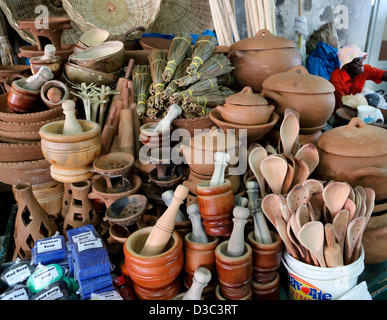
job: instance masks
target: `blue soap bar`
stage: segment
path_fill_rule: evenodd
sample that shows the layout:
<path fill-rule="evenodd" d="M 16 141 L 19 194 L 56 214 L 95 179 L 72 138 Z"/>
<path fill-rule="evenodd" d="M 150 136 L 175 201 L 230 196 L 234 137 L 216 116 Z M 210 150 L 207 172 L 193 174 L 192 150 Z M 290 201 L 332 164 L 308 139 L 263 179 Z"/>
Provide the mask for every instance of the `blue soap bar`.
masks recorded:
<path fill-rule="evenodd" d="M 67 233 L 70 249 L 72 249 L 73 245 L 79 241 L 90 239 L 100 238 L 99 234 L 97 232 L 91 224 L 90 224 L 76 228 L 68 230 Z"/>
<path fill-rule="evenodd" d="M 82 300 L 86 300 L 91 298 L 91 294 L 94 293 L 101 293 L 110 291 L 114 290 L 114 286 L 113 285 L 109 285 L 109 286 L 99 289 L 89 293 L 85 293 L 81 292 L 80 295 L 80 296 Z"/>
<path fill-rule="evenodd" d="M 61 263 L 66 260 L 67 255 L 64 236 L 60 235 L 56 236 L 50 238 L 42 239 L 36 241 L 34 246 L 31 251 L 32 251 L 32 262 L 36 265 L 40 263 L 44 265 L 55 263 Z"/>
<path fill-rule="evenodd" d="M 110 274 L 111 273 L 92 278 L 85 280 L 78 280 L 79 288 L 79 292 L 82 292 L 83 294 L 95 292 L 98 290 L 106 287 L 113 284 L 112 278 Z"/>

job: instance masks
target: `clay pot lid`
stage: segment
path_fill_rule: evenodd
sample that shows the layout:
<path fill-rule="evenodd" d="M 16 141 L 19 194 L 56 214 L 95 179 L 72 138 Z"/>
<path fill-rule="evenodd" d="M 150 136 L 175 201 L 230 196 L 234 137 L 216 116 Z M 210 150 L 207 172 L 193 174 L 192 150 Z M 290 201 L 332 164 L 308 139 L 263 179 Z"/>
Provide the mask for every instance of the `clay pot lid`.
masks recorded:
<path fill-rule="evenodd" d="M 190 146 L 194 148 L 199 149 L 218 151 L 226 151 L 231 149 L 235 149 L 239 144 L 239 143 L 235 135 L 229 133 L 225 134 L 223 130 L 214 126 L 209 130 L 204 130 L 204 132 L 193 136 L 190 140 Z"/>
<path fill-rule="evenodd" d="M 241 92 L 231 95 L 230 96 L 226 98 L 225 102 L 228 103 L 235 105 L 252 106 L 263 105 L 267 105 L 268 101 L 259 94 L 254 94 L 250 86 L 247 86 L 243 88 Z"/>
<path fill-rule="evenodd" d="M 274 74 L 270 76 L 263 81 L 262 86 L 265 89 L 276 91 L 296 93 L 310 94 L 314 94 L 331 93 L 335 91 L 334 87 L 329 81 L 322 77 L 310 74 L 306 68 L 302 65 L 298 65 L 285 72 Z"/>
<path fill-rule="evenodd" d="M 269 30 L 265 29 L 261 29 L 256 33 L 254 37 L 246 38 L 236 42 L 229 47 L 229 51 L 240 50 L 244 51 L 251 50 L 259 50 L 276 49 L 295 48 L 296 44 L 293 40 L 273 35 Z"/>
<path fill-rule="evenodd" d="M 322 150 L 328 153 L 343 156 L 360 158 L 358 157 L 375 157 L 387 155 L 387 132 L 385 129 L 370 125 L 366 125 L 360 118 L 354 117 L 347 125 L 334 128 L 323 133 L 317 141 L 317 146 Z"/>

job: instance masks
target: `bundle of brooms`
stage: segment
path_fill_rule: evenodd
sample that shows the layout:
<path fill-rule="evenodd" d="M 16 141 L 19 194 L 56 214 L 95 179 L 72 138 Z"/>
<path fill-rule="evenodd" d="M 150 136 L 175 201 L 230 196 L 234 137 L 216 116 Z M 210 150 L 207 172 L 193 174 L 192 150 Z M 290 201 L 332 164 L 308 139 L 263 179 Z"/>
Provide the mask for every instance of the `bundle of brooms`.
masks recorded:
<path fill-rule="evenodd" d="M 135 96 L 135 100 L 137 104 L 137 113 L 140 119 L 145 115 L 147 107 L 147 101 L 150 94 L 149 89 L 152 83 L 152 78 L 150 69 L 150 65 L 135 65 L 132 71 L 132 77 Z"/>
<path fill-rule="evenodd" d="M 234 83 L 235 80 L 232 74 L 233 68 L 230 61 L 225 54 L 214 54 L 216 46 L 216 38 L 212 36 L 203 36 L 199 37 L 194 46 L 187 49 L 187 43 L 190 39 L 187 34 L 177 33 L 171 42 L 168 52 L 161 50 L 152 50 L 148 58 L 150 65 L 150 71 L 152 79 L 152 83 L 148 88 L 148 98 L 145 105 L 142 101 L 138 111 L 139 118 L 146 116 L 152 119 L 160 118 L 164 117 L 167 112 L 170 105 L 174 103 L 180 105 L 183 111 L 180 117 L 185 118 L 201 117 L 207 115 L 211 108 L 224 104 L 226 97 L 235 93 L 226 86 Z M 137 92 L 143 92 L 139 88 Z"/>

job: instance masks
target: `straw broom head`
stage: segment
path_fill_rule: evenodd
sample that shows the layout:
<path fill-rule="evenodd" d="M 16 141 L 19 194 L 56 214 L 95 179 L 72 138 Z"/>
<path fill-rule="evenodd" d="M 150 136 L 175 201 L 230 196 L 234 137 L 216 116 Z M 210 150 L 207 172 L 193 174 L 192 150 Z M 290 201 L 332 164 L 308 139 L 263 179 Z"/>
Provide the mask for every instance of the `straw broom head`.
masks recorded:
<path fill-rule="evenodd" d="M 206 107 L 211 108 L 215 107 L 219 105 L 223 105 L 225 102 L 226 98 L 235 93 L 231 90 L 226 91 L 216 90 L 218 91 L 209 92 L 201 96 L 196 96 L 188 97 L 184 99 L 183 103 L 192 103 Z"/>
<path fill-rule="evenodd" d="M 217 41 L 216 37 L 212 36 L 200 36 L 196 42 L 193 50 L 192 57 L 192 63 L 187 68 L 187 74 L 191 76 L 195 75 L 197 71 L 202 64 L 209 59 L 214 52 L 216 48 Z"/>
<path fill-rule="evenodd" d="M 132 72 L 132 77 L 135 96 L 136 102 L 137 102 L 137 106 L 136 110 L 139 117 L 142 118 L 145 114 L 147 106 L 146 106 L 149 93 L 149 88 L 152 83 L 152 79 L 149 65 L 134 65 Z"/>
<path fill-rule="evenodd" d="M 162 75 L 166 65 L 166 61 L 167 53 L 161 50 L 152 50 L 151 54 L 148 57 L 152 78 L 153 83 L 152 84 L 152 90 L 154 90 L 155 100 L 155 108 L 162 108 L 162 101 L 161 94 L 164 90 L 165 84 L 163 80 Z"/>
<path fill-rule="evenodd" d="M 177 67 L 172 80 L 167 86 L 163 92 L 161 97 L 165 100 L 166 100 L 178 89 L 178 85 L 176 82 L 176 80 L 182 77 L 186 74 L 186 69 L 191 62 L 192 62 L 192 58 L 188 57 L 190 58 L 185 58 L 183 62 L 180 63 Z"/>
<path fill-rule="evenodd" d="M 204 94 L 210 92 L 218 90 L 217 78 L 210 78 L 208 79 L 200 80 L 192 85 L 187 89 L 183 91 L 179 92 L 175 92 L 170 98 L 170 102 L 177 103 L 183 101 L 184 98 L 192 96 L 199 96 Z"/>

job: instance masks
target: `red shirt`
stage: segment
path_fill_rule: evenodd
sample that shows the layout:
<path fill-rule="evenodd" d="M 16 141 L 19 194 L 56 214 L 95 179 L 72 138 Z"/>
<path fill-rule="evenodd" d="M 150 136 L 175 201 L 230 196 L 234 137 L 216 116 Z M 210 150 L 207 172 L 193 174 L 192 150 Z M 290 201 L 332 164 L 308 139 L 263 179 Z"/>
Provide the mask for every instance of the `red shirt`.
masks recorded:
<path fill-rule="evenodd" d="M 335 88 L 336 108 L 340 105 L 342 96 L 347 95 L 361 93 L 365 84 L 366 80 L 371 80 L 378 84 L 382 82 L 382 77 L 386 71 L 373 67 L 368 64 L 365 64 L 363 73 L 356 76 L 352 79 L 345 70 L 344 68 L 340 69 L 338 68 L 332 72 L 329 81 L 333 84 Z"/>

